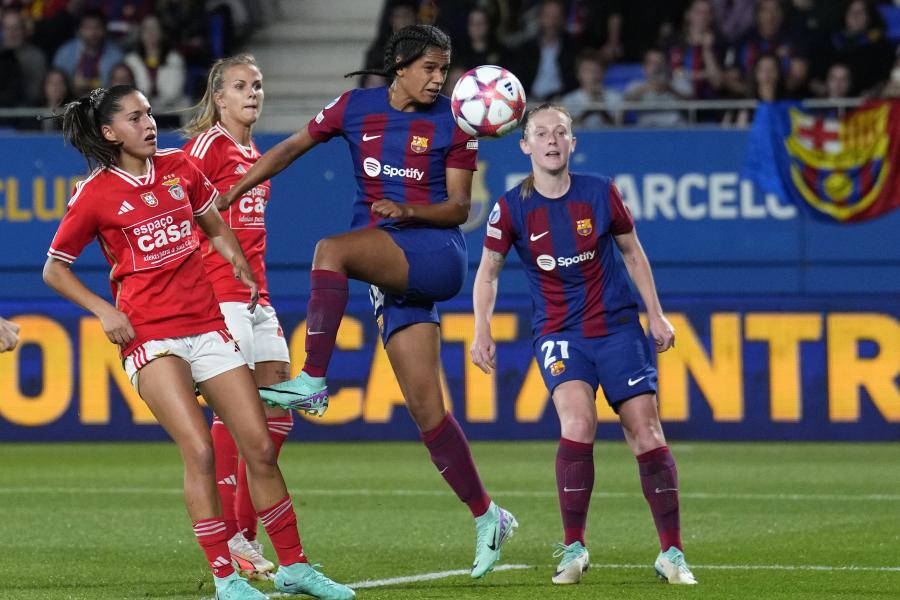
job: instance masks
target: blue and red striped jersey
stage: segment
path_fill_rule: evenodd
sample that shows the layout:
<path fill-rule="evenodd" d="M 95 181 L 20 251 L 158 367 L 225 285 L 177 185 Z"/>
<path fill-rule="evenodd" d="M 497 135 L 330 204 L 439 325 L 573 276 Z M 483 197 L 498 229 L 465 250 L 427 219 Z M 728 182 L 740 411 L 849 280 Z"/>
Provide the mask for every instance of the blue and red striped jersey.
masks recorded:
<path fill-rule="evenodd" d="M 313 139 L 323 142 L 340 135 L 347 141 L 354 167 L 357 189 L 353 210 L 352 227 L 373 226 L 383 221 L 370 213 L 370 204 L 380 199 L 413 204 L 431 204 L 447 201 L 446 168 L 455 168 L 476 171 L 478 140 L 460 130 L 452 116 L 449 98 L 441 95 L 427 109 L 411 112 L 398 111 L 389 105 L 388 87 L 350 90 L 331 102 L 310 121 L 307 127 Z"/>
<path fill-rule="evenodd" d="M 562 331 L 578 333 L 585 337 L 602 336 L 637 320 L 637 301 L 629 285 L 627 272 L 615 256 L 613 236 L 633 231 L 634 222 L 615 185 L 609 177 L 572 173 L 570 189 L 561 198 L 546 198 L 533 189 L 528 197 L 522 197 L 522 184 L 514 187 L 498 200 L 489 216 L 484 246 L 505 256 L 512 245 L 521 259 L 528 279 L 533 308 L 533 333 L 535 337 Z"/>

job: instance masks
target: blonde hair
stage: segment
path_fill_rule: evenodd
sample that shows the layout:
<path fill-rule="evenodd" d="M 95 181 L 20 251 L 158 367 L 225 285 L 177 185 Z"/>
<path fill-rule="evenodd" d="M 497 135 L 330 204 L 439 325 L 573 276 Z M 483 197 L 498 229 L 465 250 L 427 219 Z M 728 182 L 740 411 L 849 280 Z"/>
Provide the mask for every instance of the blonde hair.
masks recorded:
<path fill-rule="evenodd" d="M 538 112 L 552 110 L 559 112 L 568 118 L 571 130 L 572 119 L 571 115 L 567 109 L 562 105 L 547 102 L 540 105 L 526 112 L 521 123 L 522 135 L 522 139 L 525 139 L 527 135 L 527 128 L 532 116 Z M 520 198 L 524 200 L 530 198 L 534 190 L 534 176 L 533 171 L 522 181 L 520 192 Z"/>
<path fill-rule="evenodd" d="M 206 90 L 198 104 L 191 108 L 196 114 L 180 131 L 188 137 L 193 137 L 205 131 L 217 123 L 221 117 L 219 109 L 215 102 L 215 95 L 221 92 L 224 88 L 224 74 L 228 68 L 238 65 L 249 65 L 259 68 L 253 55 L 244 53 L 230 57 L 219 59 L 210 68 Z"/>

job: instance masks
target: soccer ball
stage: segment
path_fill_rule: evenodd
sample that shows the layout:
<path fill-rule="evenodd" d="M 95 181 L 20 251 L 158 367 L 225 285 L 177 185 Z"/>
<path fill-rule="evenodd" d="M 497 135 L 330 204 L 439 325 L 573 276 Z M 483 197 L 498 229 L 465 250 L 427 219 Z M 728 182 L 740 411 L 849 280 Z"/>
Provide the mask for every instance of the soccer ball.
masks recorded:
<path fill-rule="evenodd" d="M 521 84 L 514 74 L 502 67 L 491 65 L 485 65 L 474 68 L 463 75 L 454 87 L 451 97 L 451 107 L 453 115 L 460 128 L 468 134 L 480 137 L 501 137 L 517 127 L 523 116 L 526 104 L 525 92 Z"/>

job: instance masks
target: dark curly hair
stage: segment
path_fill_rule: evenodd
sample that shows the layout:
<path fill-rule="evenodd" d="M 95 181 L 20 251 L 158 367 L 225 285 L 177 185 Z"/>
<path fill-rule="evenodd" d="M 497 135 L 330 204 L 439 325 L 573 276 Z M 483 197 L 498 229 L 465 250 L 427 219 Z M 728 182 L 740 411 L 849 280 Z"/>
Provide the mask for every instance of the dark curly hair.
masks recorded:
<path fill-rule="evenodd" d="M 434 47 L 447 52 L 451 52 L 451 40 L 447 34 L 435 26 L 423 24 L 416 24 L 404 28 L 396 32 L 389 38 L 385 48 L 383 63 L 383 69 L 368 69 L 356 71 L 347 74 L 343 77 L 350 77 L 369 74 L 382 76 L 392 80 L 397 70 L 408 66 L 424 55 L 428 48 Z"/>

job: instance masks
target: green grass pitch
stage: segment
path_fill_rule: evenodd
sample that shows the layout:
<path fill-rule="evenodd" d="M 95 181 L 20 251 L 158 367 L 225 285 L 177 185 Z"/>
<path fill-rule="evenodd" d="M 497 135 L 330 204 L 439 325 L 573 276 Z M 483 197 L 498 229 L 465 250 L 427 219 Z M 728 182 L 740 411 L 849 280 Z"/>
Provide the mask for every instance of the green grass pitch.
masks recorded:
<path fill-rule="evenodd" d="M 597 476 L 588 529 L 592 567 L 579 586 L 552 586 L 552 544 L 562 540 L 554 477 L 555 442 L 475 443 L 472 450 L 492 497 L 516 514 L 521 527 L 504 548 L 502 564 L 513 567 L 476 580 L 446 572 L 468 569 L 473 557 L 474 527 L 471 518 L 430 464 L 426 450 L 417 443 L 288 443 L 280 460 L 299 515 L 305 550 L 332 577 L 345 583 L 371 582 L 357 591 L 359 599 L 508 599 L 789 598 L 814 599 L 900 598 L 900 444 L 671 443 L 679 466 L 685 553 L 701 585 L 690 587 L 666 586 L 655 579 L 651 566 L 658 550 L 651 517 L 641 494 L 635 462 L 623 443 L 598 443 L 595 452 Z M 181 499 L 181 471 L 177 451 L 172 444 L 84 444 L 0 444 L 0 519 L 4 553 L 0 575 L 0 597 L 18 600 L 51 599 L 212 598 L 212 580 L 195 540 Z M 390 584 L 382 580 L 410 576 L 412 581 Z M 265 592 L 275 592 L 269 583 L 259 585 Z"/>

